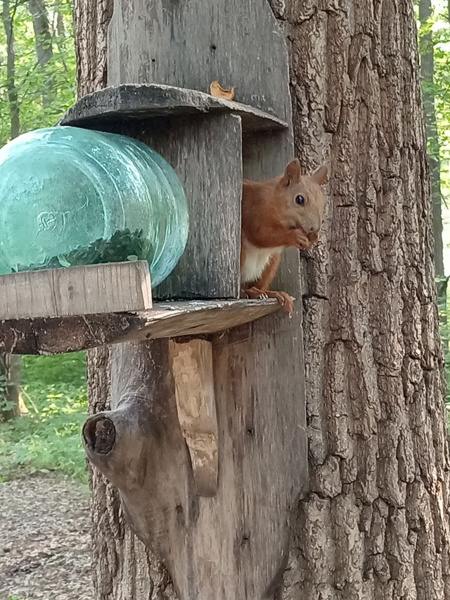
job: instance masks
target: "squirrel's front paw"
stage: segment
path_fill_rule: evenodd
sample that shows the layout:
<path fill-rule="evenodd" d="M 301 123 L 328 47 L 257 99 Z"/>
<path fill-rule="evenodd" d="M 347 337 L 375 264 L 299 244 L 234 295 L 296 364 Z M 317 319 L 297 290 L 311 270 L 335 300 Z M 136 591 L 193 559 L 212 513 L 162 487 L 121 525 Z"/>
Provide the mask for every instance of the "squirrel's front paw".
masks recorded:
<path fill-rule="evenodd" d="M 287 314 L 292 314 L 293 310 L 293 299 L 288 293 L 280 291 L 262 290 L 256 287 L 252 287 L 245 290 L 241 290 L 241 297 L 252 299 L 259 299 L 261 300 L 271 298 L 275 298 L 278 302 L 284 309 Z"/>
<path fill-rule="evenodd" d="M 295 234 L 296 244 L 295 244 L 297 248 L 301 250 L 304 249 L 308 250 L 311 249 L 314 243 L 306 233 L 301 229 L 296 229 Z M 311 234 L 311 238 L 313 234 Z"/>

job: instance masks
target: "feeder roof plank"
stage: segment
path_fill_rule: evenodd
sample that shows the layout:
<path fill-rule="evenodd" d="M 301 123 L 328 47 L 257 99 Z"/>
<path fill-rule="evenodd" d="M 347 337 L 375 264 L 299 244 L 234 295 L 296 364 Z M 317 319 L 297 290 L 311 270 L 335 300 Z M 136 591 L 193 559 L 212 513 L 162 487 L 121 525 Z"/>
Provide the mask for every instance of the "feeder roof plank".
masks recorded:
<path fill-rule="evenodd" d="M 139 120 L 143 121 L 159 117 L 188 116 L 198 114 L 205 114 L 232 113 L 242 117 L 243 133 L 259 131 L 282 130 L 287 129 L 287 123 L 276 116 L 253 107 L 236 102 L 217 98 L 203 92 L 165 85 L 155 84 L 126 84 L 106 88 L 87 95 L 81 99 L 64 115 L 59 124 L 82 127 L 93 129 L 102 129 L 106 126 L 132 120 Z"/>

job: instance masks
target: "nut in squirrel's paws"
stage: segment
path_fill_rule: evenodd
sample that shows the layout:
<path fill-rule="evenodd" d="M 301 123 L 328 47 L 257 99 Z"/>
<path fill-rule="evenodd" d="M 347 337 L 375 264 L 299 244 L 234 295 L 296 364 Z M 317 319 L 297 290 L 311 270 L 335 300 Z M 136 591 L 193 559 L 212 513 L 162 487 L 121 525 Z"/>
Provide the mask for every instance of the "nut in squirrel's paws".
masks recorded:
<path fill-rule="evenodd" d="M 298 242 L 297 242 L 296 246 L 299 250 L 310 251 L 314 247 L 317 242 L 319 237 L 317 233 L 311 233 L 307 234 L 301 229 L 297 229 L 296 232 Z"/>
<path fill-rule="evenodd" d="M 307 235 L 308 239 L 310 242 L 313 247 L 317 242 L 319 237 L 318 235 L 319 234 L 314 232 Z"/>
<path fill-rule="evenodd" d="M 295 230 L 296 245 L 297 249 L 304 250 L 310 250 L 315 242 L 311 238 L 315 235 L 313 234 L 308 235 L 301 229 L 299 228 Z"/>
<path fill-rule="evenodd" d="M 261 299 L 275 298 L 281 306 L 283 306 L 286 313 L 291 315 L 293 311 L 293 300 L 295 299 L 285 292 L 279 291 L 262 290 L 256 287 L 252 287 L 246 290 L 241 290 L 241 297 L 245 298 L 254 299 Z"/>

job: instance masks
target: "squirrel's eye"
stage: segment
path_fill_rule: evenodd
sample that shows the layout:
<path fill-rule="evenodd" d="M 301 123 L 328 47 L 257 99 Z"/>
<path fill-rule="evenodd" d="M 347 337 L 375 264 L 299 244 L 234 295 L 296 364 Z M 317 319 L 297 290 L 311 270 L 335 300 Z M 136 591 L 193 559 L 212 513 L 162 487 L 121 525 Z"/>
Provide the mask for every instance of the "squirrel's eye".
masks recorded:
<path fill-rule="evenodd" d="M 296 204 L 303 206 L 305 203 L 305 198 L 301 195 L 297 195 L 295 199 Z"/>

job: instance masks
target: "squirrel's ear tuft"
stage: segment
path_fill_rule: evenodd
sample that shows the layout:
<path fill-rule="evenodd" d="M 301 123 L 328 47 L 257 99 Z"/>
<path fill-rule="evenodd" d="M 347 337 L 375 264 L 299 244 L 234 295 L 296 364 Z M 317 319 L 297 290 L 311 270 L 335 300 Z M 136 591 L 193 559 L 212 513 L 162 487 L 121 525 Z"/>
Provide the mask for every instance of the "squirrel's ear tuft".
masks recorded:
<path fill-rule="evenodd" d="M 328 171 L 327 167 L 323 165 L 316 170 L 312 176 L 312 180 L 316 182 L 318 185 L 322 185 L 327 182 L 328 176 Z"/>
<path fill-rule="evenodd" d="M 300 182 L 301 176 L 301 168 L 299 160 L 296 158 L 290 162 L 287 166 L 284 174 L 281 180 L 281 184 L 287 187 L 292 184 L 296 184 Z"/>

